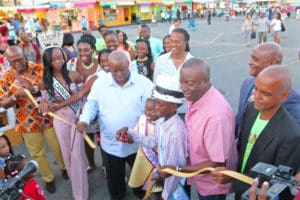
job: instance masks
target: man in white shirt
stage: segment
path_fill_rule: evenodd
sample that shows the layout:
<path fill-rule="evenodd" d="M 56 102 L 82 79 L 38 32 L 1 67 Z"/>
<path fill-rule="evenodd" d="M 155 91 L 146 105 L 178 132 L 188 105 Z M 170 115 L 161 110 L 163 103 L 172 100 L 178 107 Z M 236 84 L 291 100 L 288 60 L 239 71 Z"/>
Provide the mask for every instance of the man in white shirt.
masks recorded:
<path fill-rule="evenodd" d="M 152 82 L 145 77 L 136 73 L 131 73 L 129 69 L 129 62 L 124 52 L 116 50 L 109 55 L 109 64 L 111 69 L 111 73 L 98 77 L 92 87 L 78 124 L 78 130 L 81 132 L 85 132 L 89 122 L 98 116 L 101 132 L 101 146 L 103 150 L 103 158 L 105 167 L 106 167 L 108 187 L 111 199 L 121 199 L 125 197 L 126 193 L 125 170 L 126 162 L 131 166 L 133 165 L 138 147 L 137 143 L 132 145 L 119 142 L 116 139 L 116 131 L 123 127 L 134 127 L 139 116 L 143 114 L 148 92 L 153 88 Z M 139 190 L 134 189 L 133 193 L 140 198 L 144 197 Z"/>
<path fill-rule="evenodd" d="M 173 23 L 169 28 L 169 34 L 171 34 L 174 29 L 179 27 L 180 25 L 180 20 L 178 19 L 174 19 Z"/>

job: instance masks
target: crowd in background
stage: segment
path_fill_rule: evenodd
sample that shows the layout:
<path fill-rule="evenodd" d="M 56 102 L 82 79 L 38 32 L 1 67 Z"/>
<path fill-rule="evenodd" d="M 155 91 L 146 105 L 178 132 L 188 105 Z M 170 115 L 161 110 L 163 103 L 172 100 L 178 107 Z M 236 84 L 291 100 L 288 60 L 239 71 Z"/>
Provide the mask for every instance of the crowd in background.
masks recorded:
<path fill-rule="evenodd" d="M 106 178 L 111 199 L 122 199 L 126 197 L 125 167 L 127 162 L 133 169 L 129 182 L 135 196 L 142 199 L 145 194 L 147 177 L 156 168 L 158 169 L 152 184 L 156 199 L 189 199 L 190 191 L 187 185 L 195 185 L 200 200 L 217 199 L 224 200 L 232 190 L 236 193 L 236 199 L 240 199 L 246 187 L 221 173 L 225 168 L 249 175 L 250 170 L 257 162 L 262 161 L 275 165 L 283 164 L 293 168 L 295 177 L 299 180 L 300 104 L 300 94 L 291 88 L 291 76 L 289 71 L 281 65 L 283 57 L 280 45 L 281 19 L 280 10 L 275 11 L 275 18 L 271 20 L 264 19 L 274 13 L 260 10 L 259 18 L 250 10 L 242 29 L 248 47 L 252 30 L 256 27 L 258 43 L 253 49 L 249 62 L 251 79 L 245 80 L 241 88 L 239 110 L 235 117 L 232 108 L 224 97 L 212 84 L 209 63 L 199 58 L 194 58 L 189 44 L 190 38 L 189 32 L 180 26 L 180 13 L 163 39 L 152 36 L 150 25 L 140 24 L 135 42 L 128 41 L 128 35 L 120 29 L 115 31 L 103 25 L 99 26 L 100 38 L 95 38 L 85 23 L 85 16 L 82 17 L 82 34 L 77 42 L 71 33 L 53 32 L 49 31 L 36 20 L 26 21 L 23 28 L 16 19 L 0 25 L 1 82 L 0 95 L 0 107 L 14 107 L 16 115 L 16 132 L 22 135 L 31 157 L 38 162 L 41 176 L 49 193 L 54 193 L 56 189 L 52 166 L 45 151 L 44 136 L 55 156 L 55 159 L 64 179 L 71 179 L 73 199 L 84 200 L 89 198 L 87 173 L 95 169 L 94 149 L 87 144 L 82 136 L 86 134 L 93 140 L 100 138 L 103 174 Z M 7 170 L 8 163 L 17 160 L 17 174 L 24 166 L 27 160 L 20 156 L 14 156 L 8 139 L 0 135 L 1 151 L 2 179 L 17 175 Z M 187 181 L 163 172 L 166 167 L 182 172 L 190 172 L 207 167 L 217 168 L 213 172 L 195 176 Z M 28 177 L 26 195 L 36 195 L 45 198 L 41 188 L 32 177 Z M 39 103 L 39 107 L 35 106 L 23 90 L 28 89 Z M 273 29 L 274 43 L 266 41 L 266 33 Z M 47 116 L 48 111 L 66 120 L 72 124 Z M 207 17 L 214 15 L 215 11 L 207 9 Z M 44 33 L 49 40 L 40 38 Z M 86 156 L 88 163 L 87 167 L 84 161 Z M 147 175 L 139 177 L 139 173 Z"/>

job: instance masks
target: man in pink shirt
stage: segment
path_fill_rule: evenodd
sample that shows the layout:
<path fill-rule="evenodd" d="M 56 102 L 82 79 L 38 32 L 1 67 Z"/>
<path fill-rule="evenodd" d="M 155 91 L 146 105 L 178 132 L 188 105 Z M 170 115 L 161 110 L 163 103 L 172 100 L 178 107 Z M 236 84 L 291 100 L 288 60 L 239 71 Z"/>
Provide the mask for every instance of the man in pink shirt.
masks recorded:
<path fill-rule="evenodd" d="M 191 58 L 185 62 L 180 73 L 180 81 L 182 90 L 187 101 L 188 109 L 185 118 L 186 124 L 188 131 L 188 145 L 190 164 L 189 166 L 178 166 L 175 168 L 179 171 L 189 172 L 198 170 L 207 167 L 215 167 L 222 166 L 235 171 L 237 162 L 237 153 L 234 135 L 234 114 L 229 104 L 218 90 L 210 83 L 210 72 L 209 65 L 204 61 L 198 58 Z M 216 182 L 210 173 L 198 175 L 189 179 L 188 183 L 197 187 L 200 200 L 207 200 L 212 199 L 221 200 L 225 200 L 227 194 L 231 192 L 231 183 L 223 184 Z"/>

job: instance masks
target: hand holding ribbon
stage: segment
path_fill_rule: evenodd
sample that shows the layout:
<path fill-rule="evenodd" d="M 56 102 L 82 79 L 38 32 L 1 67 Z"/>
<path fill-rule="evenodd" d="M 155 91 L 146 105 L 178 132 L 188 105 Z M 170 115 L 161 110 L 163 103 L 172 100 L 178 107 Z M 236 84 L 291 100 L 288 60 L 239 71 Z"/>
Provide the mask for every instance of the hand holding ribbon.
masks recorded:
<path fill-rule="evenodd" d="M 196 171 L 192 172 L 180 172 L 170 168 L 164 168 L 159 171 L 165 172 L 171 175 L 176 175 L 174 176 L 189 178 L 197 175 L 203 173 L 211 172 L 216 170 L 215 168 L 209 167 L 205 167 L 207 168 L 200 169 Z M 234 171 L 228 170 L 221 170 L 217 169 L 218 173 L 221 173 L 232 178 L 239 180 L 250 185 L 253 183 L 254 179 L 250 177 Z M 146 199 L 151 195 L 151 188 L 150 186 L 152 178 L 152 174 L 148 177 L 147 182 L 147 188 L 146 193 L 143 199 L 145 200 Z"/>
<path fill-rule="evenodd" d="M 70 125 L 76 127 L 76 125 L 55 114 L 52 112 L 47 112 L 46 114 L 61 121 L 65 122 L 65 123 Z M 83 132 L 82 135 L 83 136 L 85 140 L 91 148 L 95 149 L 96 147 L 95 143 L 87 136 L 86 132 Z M 29 90 L 25 89 L 24 90 L 24 91 L 28 97 L 36 107 L 39 107 L 39 105 L 36 101 L 32 95 Z"/>

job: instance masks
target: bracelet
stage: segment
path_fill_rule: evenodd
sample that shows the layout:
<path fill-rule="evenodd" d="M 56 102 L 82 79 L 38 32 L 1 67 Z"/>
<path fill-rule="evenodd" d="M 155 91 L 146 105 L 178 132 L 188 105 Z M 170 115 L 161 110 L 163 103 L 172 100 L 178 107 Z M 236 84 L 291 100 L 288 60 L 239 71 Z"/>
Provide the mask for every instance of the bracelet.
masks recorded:
<path fill-rule="evenodd" d="M 17 99 L 15 95 L 12 95 L 11 98 L 13 101 L 16 101 Z"/>
<path fill-rule="evenodd" d="M 39 92 L 39 87 L 37 86 L 32 86 L 33 92 L 35 94 Z"/>
<path fill-rule="evenodd" d="M 178 172 L 182 171 L 182 167 L 183 166 L 180 165 L 176 166 L 176 171 L 180 171 Z"/>

